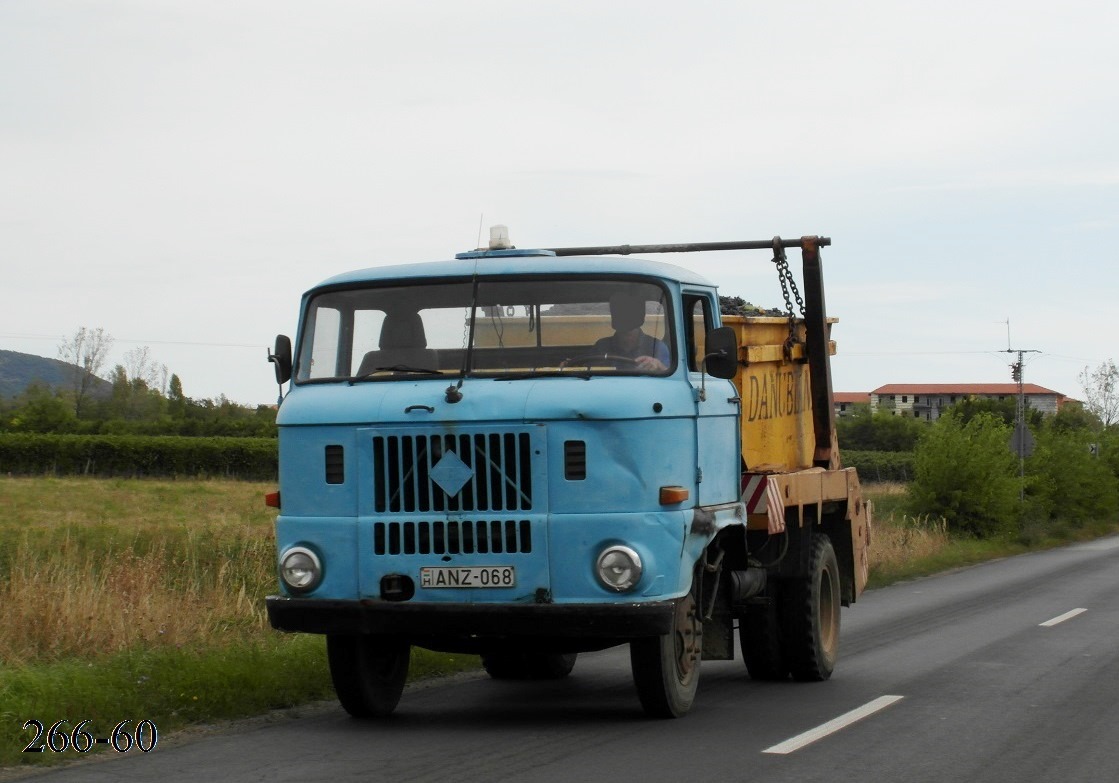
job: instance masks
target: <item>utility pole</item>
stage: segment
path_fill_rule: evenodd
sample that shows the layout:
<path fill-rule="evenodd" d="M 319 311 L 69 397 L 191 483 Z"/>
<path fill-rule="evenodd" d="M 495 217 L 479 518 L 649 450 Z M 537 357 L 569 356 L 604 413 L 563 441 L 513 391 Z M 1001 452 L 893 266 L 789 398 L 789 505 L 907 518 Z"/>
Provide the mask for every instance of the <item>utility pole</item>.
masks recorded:
<path fill-rule="evenodd" d="M 1024 374 L 1023 354 L 1028 353 L 1036 353 L 1040 351 L 1029 349 L 1015 349 L 1007 347 L 1006 353 L 1017 353 L 1017 361 L 1010 365 L 1012 378 L 1017 384 L 1017 392 L 1015 422 L 1015 428 L 1011 440 L 1011 449 L 1018 455 L 1020 475 L 1020 502 L 1024 502 L 1024 459 L 1033 452 L 1035 441 L 1027 426 L 1025 419 Z"/>

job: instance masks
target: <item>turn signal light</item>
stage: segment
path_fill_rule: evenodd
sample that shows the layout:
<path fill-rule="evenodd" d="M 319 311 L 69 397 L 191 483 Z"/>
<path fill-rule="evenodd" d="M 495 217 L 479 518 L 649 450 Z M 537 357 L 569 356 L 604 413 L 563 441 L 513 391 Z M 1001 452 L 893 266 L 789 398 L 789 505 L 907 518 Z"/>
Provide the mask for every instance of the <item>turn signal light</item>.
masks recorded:
<path fill-rule="evenodd" d="M 686 501 L 689 497 L 689 492 L 686 488 L 679 486 L 665 486 L 660 488 L 659 493 L 660 504 L 665 505 L 677 504 Z"/>
<path fill-rule="evenodd" d="M 270 492 L 265 494 L 264 498 L 266 506 L 278 509 L 281 507 L 280 496 L 280 491 Z"/>

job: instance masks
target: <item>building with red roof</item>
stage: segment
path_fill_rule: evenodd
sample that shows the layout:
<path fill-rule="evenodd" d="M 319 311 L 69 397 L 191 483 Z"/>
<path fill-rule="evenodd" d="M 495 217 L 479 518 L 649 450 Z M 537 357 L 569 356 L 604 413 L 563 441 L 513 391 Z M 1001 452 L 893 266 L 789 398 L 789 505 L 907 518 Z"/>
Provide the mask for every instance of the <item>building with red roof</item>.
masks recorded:
<path fill-rule="evenodd" d="M 871 396 L 869 392 L 833 392 L 833 399 L 836 416 L 843 417 L 850 416 L 853 411 L 853 407 L 857 405 L 869 405 Z"/>
<path fill-rule="evenodd" d="M 965 384 L 886 384 L 869 393 L 871 411 L 890 410 L 896 415 L 909 416 L 934 422 L 946 408 L 965 399 L 988 399 L 997 400 L 1014 399 L 1018 393 L 1018 383 L 991 383 Z M 1060 393 L 1035 384 L 1025 383 L 1022 388 L 1027 407 L 1047 415 L 1056 414 L 1067 397 Z"/>

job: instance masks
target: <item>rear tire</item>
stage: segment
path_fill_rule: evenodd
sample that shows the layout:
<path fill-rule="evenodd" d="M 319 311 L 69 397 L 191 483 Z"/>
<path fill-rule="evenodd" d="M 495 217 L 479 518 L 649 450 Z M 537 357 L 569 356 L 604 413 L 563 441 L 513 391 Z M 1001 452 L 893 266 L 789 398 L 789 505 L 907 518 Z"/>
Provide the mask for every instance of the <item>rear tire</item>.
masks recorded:
<path fill-rule="evenodd" d="M 553 680 L 565 678 L 572 670 L 577 658 L 577 653 L 498 652 L 482 654 L 482 663 L 485 670 L 493 679 L 506 680 Z"/>
<path fill-rule="evenodd" d="M 399 701 L 407 678 L 410 656 L 410 644 L 406 641 L 391 637 L 368 635 L 349 636 L 327 635 L 327 653 L 332 681 L 340 703 L 351 716 L 358 718 L 385 717 L 392 713 Z"/>
<path fill-rule="evenodd" d="M 841 590 L 837 559 L 829 538 L 823 533 L 813 533 L 808 577 L 782 582 L 782 641 L 791 674 L 797 681 L 823 681 L 831 676 L 838 658 L 840 623 Z"/>
<path fill-rule="evenodd" d="M 739 638 L 747 671 L 752 679 L 762 681 L 780 681 L 788 679 L 789 667 L 782 644 L 780 626 L 778 619 L 777 588 L 771 581 L 765 601 L 749 604 L 739 623 Z"/>
<path fill-rule="evenodd" d="M 690 592 L 679 600 L 676 605 L 674 629 L 671 633 L 660 636 L 634 640 L 630 644 L 631 668 L 640 701 L 647 715 L 658 718 L 675 718 L 684 716 L 689 710 L 694 700 L 698 685 L 700 664 L 702 655 L 702 622 L 699 616 L 698 601 L 699 579 L 695 578 Z"/>

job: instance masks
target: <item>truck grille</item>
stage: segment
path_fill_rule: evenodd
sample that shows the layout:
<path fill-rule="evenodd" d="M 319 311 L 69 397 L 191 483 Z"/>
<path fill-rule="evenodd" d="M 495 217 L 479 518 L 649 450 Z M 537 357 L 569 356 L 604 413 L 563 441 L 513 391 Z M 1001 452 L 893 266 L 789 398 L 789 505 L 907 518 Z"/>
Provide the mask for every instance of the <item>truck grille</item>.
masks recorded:
<path fill-rule="evenodd" d="M 504 520 L 500 521 L 460 521 L 378 522 L 374 524 L 374 551 L 376 555 L 445 554 L 532 553 L 531 526 L 528 520 Z"/>
<path fill-rule="evenodd" d="M 383 435 L 373 437 L 374 507 L 377 512 L 452 512 L 531 511 L 533 498 L 531 437 L 528 432 Z"/>

